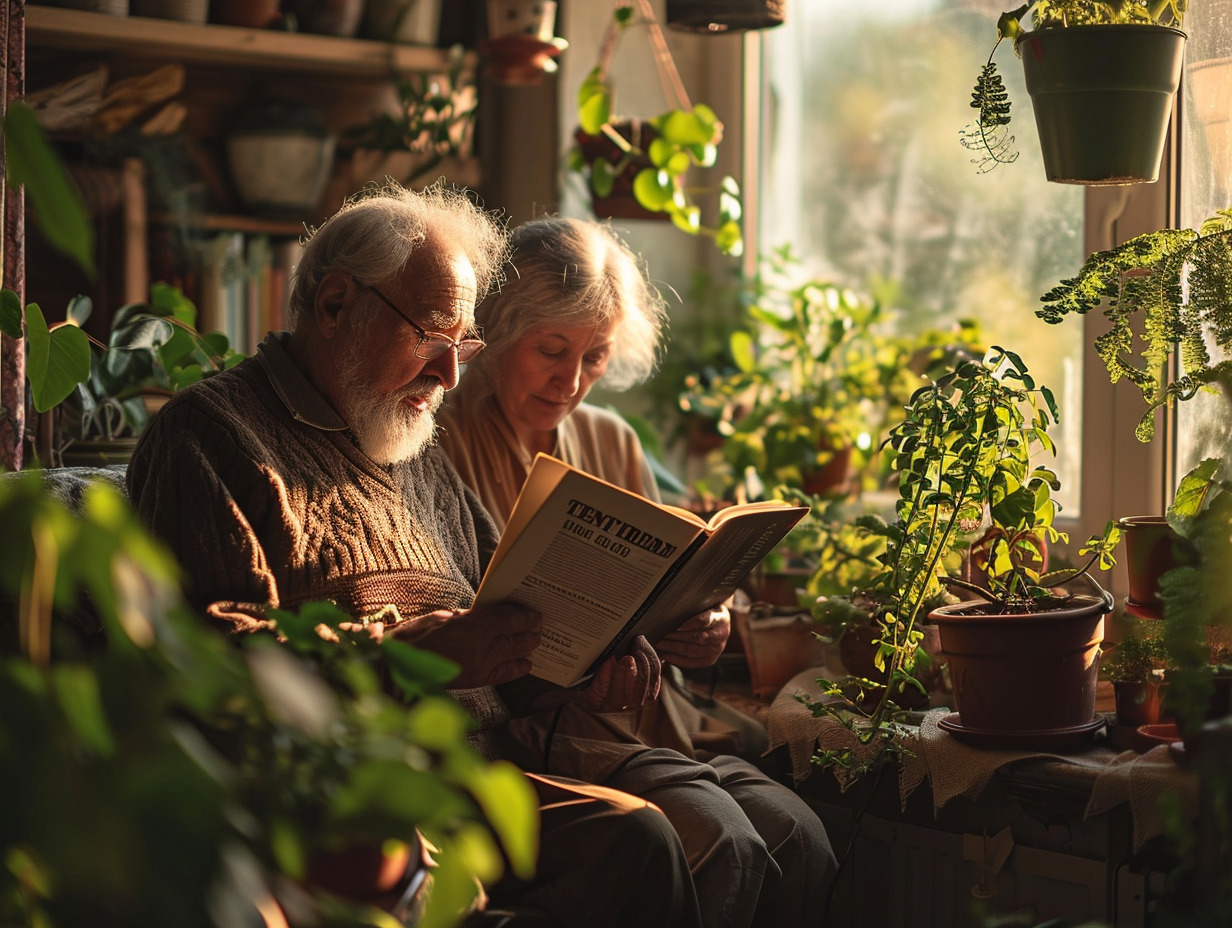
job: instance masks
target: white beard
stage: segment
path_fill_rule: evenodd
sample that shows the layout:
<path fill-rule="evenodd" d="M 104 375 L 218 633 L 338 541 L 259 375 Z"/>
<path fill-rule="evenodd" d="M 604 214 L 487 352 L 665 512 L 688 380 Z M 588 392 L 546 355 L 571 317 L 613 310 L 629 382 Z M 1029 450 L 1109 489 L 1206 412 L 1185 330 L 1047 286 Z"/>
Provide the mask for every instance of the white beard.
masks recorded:
<path fill-rule="evenodd" d="M 347 407 L 346 418 L 363 451 L 379 464 L 388 465 L 404 462 L 418 456 L 436 439 L 435 413 L 443 401 L 444 389 L 438 381 L 429 377 L 419 377 L 394 393 L 378 395 L 365 371 L 370 368 L 357 344 L 353 344 L 346 353 L 340 383 Z M 429 408 L 416 411 L 402 402 L 408 396 L 429 396 Z"/>

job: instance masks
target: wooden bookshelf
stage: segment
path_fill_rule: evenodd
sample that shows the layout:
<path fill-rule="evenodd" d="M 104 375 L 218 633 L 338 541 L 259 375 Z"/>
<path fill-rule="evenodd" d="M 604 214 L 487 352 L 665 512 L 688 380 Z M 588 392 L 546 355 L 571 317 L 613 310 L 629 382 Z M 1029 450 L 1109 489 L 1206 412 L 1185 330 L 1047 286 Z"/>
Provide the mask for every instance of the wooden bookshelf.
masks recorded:
<path fill-rule="evenodd" d="M 448 49 L 327 36 L 215 25 L 199 25 L 145 17 L 127 17 L 42 6 L 30 5 L 26 9 L 26 46 L 175 61 L 188 65 L 233 66 L 272 72 L 308 72 L 368 80 L 392 77 L 413 72 L 443 72 L 448 70 Z"/>

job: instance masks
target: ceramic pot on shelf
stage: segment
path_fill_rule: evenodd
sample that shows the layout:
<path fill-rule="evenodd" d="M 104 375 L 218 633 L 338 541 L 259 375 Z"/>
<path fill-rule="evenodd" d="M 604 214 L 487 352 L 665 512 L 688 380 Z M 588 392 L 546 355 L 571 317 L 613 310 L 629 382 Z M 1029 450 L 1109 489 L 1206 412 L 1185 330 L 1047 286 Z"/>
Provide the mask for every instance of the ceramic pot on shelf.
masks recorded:
<path fill-rule="evenodd" d="M 130 11 L 132 15 L 164 19 L 196 24 L 205 24 L 208 18 L 209 6 L 208 0 L 130 0 Z"/>
<path fill-rule="evenodd" d="M 348 38 L 354 37 L 358 32 L 364 9 L 364 0 L 283 0 L 283 11 L 294 16 L 298 30 L 302 32 Z"/>
<path fill-rule="evenodd" d="M 260 215 L 299 221 L 313 220 L 333 164 L 335 140 L 316 111 L 302 104 L 286 101 L 268 101 L 242 113 L 226 141 L 228 165 L 236 190 L 245 209 Z"/>
<path fill-rule="evenodd" d="M 1134 516 L 1121 518 L 1118 522 L 1124 533 L 1126 550 L 1125 561 L 1128 585 L 1127 613 L 1138 618 L 1158 619 L 1162 617 L 1159 583 L 1161 575 L 1179 565 L 1178 552 L 1184 542 L 1163 516 Z"/>
<path fill-rule="evenodd" d="M 1166 684 L 1159 682 L 1113 681 L 1113 686 L 1117 721 L 1123 725 L 1136 728 L 1142 725 L 1151 725 L 1160 723 L 1166 720 L 1163 705 L 1163 700 Z"/>
<path fill-rule="evenodd" d="M 510 85 L 538 85 L 545 73 L 554 73 L 557 68 L 554 58 L 569 45 L 567 41 L 554 36 L 557 5 L 553 0 L 487 0 L 488 38 L 481 43 L 481 49 L 486 59 L 485 73 L 498 83 Z"/>
<path fill-rule="evenodd" d="M 281 22 L 283 18 L 280 0 L 215 0 L 213 20 L 219 24 L 250 28 L 272 28 Z"/>

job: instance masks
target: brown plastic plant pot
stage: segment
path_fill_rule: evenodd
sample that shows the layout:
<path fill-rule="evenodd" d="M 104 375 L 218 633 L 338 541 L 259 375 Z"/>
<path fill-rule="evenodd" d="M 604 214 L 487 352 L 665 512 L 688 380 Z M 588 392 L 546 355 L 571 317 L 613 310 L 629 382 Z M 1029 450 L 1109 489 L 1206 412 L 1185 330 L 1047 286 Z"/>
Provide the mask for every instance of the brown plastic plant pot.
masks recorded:
<path fill-rule="evenodd" d="M 1075 731 L 1090 725 L 1094 719 L 1100 648 L 1104 635 L 1104 617 L 1113 607 L 1112 597 L 1076 594 L 1070 606 L 1031 614 L 988 614 L 985 603 L 966 602 L 940 607 L 931 613 L 928 620 L 939 627 L 942 650 L 948 665 L 961 726 L 972 731 L 1007 734 Z"/>

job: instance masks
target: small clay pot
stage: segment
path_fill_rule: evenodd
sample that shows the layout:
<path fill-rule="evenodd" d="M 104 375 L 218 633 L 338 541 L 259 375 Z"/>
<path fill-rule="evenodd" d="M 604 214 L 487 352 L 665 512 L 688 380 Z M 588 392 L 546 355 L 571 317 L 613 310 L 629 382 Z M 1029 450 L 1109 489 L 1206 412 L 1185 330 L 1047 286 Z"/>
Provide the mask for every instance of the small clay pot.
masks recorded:
<path fill-rule="evenodd" d="M 1142 725 L 1153 725 L 1167 720 L 1163 707 L 1163 695 L 1167 684 L 1156 682 L 1138 682 L 1114 681 L 1113 685 L 1117 720 L 1122 724 L 1136 728 Z"/>
<path fill-rule="evenodd" d="M 214 19 L 218 24 L 249 28 L 270 28 L 280 23 L 283 17 L 280 0 L 215 0 L 214 9 Z"/>

